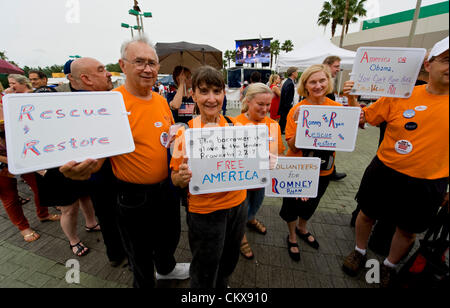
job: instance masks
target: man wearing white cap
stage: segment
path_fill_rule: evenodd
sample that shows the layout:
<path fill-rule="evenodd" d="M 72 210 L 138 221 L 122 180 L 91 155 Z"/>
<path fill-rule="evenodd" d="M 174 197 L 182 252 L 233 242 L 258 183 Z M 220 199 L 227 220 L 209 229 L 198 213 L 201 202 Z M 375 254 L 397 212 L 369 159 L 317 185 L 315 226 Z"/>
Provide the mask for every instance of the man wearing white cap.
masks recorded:
<path fill-rule="evenodd" d="M 367 122 L 374 126 L 384 121 L 388 122 L 385 135 L 375 157 L 365 171 L 357 196 L 358 205 L 361 209 L 356 221 L 356 248 L 344 261 L 343 270 L 350 275 L 356 275 L 365 264 L 367 244 L 375 220 L 383 219 L 397 225 L 388 256 L 381 266 L 380 282 L 382 287 L 389 287 L 397 264 L 404 257 L 415 240 L 415 234 L 424 232 L 428 227 L 439 206 L 449 201 L 447 191 L 449 172 L 449 37 L 435 44 L 425 64 L 425 68 L 429 73 L 429 84 L 415 87 L 411 96 L 407 99 L 383 97 L 370 106 L 362 109 L 361 123 Z M 354 84 L 353 80 L 344 84 L 344 93 L 349 94 Z M 356 98 L 349 95 L 350 100 Z"/>

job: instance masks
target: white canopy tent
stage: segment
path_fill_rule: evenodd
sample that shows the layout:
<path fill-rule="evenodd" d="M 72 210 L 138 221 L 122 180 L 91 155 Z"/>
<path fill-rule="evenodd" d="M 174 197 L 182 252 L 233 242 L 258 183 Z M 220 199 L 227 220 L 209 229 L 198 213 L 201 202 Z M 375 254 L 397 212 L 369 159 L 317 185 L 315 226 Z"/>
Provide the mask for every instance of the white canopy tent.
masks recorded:
<path fill-rule="evenodd" d="M 285 54 L 279 55 L 276 68 L 277 72 L 286 72 L 289 67 L 297 67 L 299 71 L 303 71 L 310 66 L 314 64 L 321 64 L 326 57 L 331 56 L 339 56 L 341 59 L 341 69 L 346 70 L 351 70 L 356 53 L 352 51 L 340 48 L 333 44 L 330 40 L 320 37 L 318 37 L 309 43 L 291 52 Z"/>

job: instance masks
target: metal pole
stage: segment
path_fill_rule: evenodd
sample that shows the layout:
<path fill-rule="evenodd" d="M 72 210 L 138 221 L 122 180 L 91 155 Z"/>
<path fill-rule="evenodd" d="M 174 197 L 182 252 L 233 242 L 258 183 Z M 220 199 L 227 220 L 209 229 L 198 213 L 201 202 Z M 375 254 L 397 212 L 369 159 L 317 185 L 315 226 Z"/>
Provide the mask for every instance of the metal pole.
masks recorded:
<path fill-rule="evenodd" d="M 134 39 L 133 29 L 134 28 L 130 27 L 132 39 Z"/>
<path fill-rule="evenodd" d="M 422 0 L 417 0 L 415 12 L 411 27 L 409 36 L 408 40 L 408 44 L 407 47 L 411 47 L 412 46 L 412 42 L 415 34 L 418 18 L 419 17 Z"/>
<path fill-rule="evenodd" d="M 144 34 L 144 29 L 142 15 L 140 15 L 140 19 L 141 23 L 142 34 Z"/>

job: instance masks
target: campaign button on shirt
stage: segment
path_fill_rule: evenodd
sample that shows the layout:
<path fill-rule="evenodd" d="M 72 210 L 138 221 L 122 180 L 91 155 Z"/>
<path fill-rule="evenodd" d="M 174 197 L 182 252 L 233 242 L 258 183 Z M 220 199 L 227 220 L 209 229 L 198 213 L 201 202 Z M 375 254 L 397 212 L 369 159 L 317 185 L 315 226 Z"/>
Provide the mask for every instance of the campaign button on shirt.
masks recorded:
<path fill-rule="evenodd" d="M 154 126 L 158 128 L 161 127 L 162 127 L 163 123 L 162 125 L 162 122 L 156 122 L 155 121 Z"/>
<path fill-rule="evenodd" d="M 409 119 L 414 117 L 415 115 L 415 111 L 413 109 L 410 109 L 406 110 L 403 114 L 404 118 L 405 118 Z"/>
<path fill-rule="evenodd" d="M 428 109 L 428 107 L 423 105 L 422 106 L 418 106 L 414 108 L 416 111 L 424 111 Z"/>
<path fill-rule="evenodd" d="M 167 146 L 169 142 L 169 134 L 167 132 L 163 132 L 160 136 L 160 141 L 163 147 L 167 147 Z"/>
<path fill-rule="evenodd" d="M 418 125 L 417 123 L 413 122 L 409 122 L 405 124 L 405 129 L 412 131 L 413 130 L 417 129 Z"/>
<path fill-rule="evenodd" d="M 413 145 L 407 140 L 400 140 L 396 142 L 395 147 L 396 152 L 400 154 L 408 154 L 412 151 L 413 147 Z"/>

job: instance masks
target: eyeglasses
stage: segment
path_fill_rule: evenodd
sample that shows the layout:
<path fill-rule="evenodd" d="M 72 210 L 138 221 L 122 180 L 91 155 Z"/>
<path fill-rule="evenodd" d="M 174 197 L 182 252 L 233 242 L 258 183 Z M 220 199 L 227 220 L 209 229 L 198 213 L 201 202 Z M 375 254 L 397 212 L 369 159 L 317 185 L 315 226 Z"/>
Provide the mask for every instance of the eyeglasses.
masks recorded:
<path fill-rule="evenodd" d="M 131 64 L 135 65 L 136 68 L 140 70 L 144 70 L 145 69 L 147 65 L 153 70 L 157 70 L 159 67 L 159 63 L 155 62 L 157 61 L 143 59 L 141 58 L 136 58 L 135 60 L 131 61 L 127 59 L 124 58 L 123 60 L 124 60 L 131 63 Z"/>

